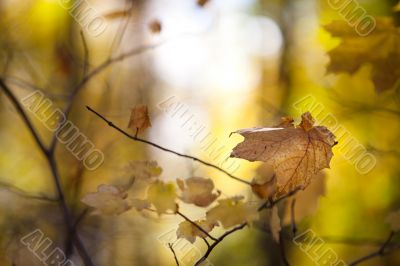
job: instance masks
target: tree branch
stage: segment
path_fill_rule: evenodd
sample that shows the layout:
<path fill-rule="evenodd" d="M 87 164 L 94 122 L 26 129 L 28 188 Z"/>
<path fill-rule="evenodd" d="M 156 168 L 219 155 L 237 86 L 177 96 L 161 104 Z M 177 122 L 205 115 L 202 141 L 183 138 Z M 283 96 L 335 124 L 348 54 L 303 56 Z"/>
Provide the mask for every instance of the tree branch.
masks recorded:
<path fill-rule="evenodd" d="M 193 221 L 183 214 L 181 212 L 177 211 L 176 214 L 177 214 L 183 218 L 197 228 L 207 236 L 211 239 L 215 241 L 217 241 L 219 240 L 215 238 L 211 235 L 204 229 L 199 225 L 195 222 Z"/>
<path fill-rule="evenodd" d="M 115 125 L 115 124 L 93 109 L 91 107 L 87 106 L 88 110 L 96 115 L 104 121 L 111 127 L 115 129 L 130 139 L 134 140 L 135 141 L 144 143 L 166 152 L 174 154 L 178 156 L 186 158 L 191 159 L 209 167 L 213 168 L 223 173 L 233 179 L 247 185 L 251 185 L 251 183 L 247 181 L 233 175 L 221 168 L 211 163 L 205 161 L 196 157 L 180 153 L 167 148 L 161 146 L 148 140 L 142 139 L 134 135 L 132 135 L 123 130 L 119 127 Z"/>
<path fill-rule="evenodd" d="M 395 246 L 389 249 L 388 248 L 389 245 L 395 233 L 392 230 L 386 240 L 378 250 L 369 254 L 354 261 L 350 263 L 349 262 L 349 266 L 354 266 L 371 259 L 376 257 L 383 256 L 395 250 L 400 248 L 400 245 Z"/>
<path fill-rule="evenodd" d="M 175 252 L 173 248 L 173 245 L 170 243 L 168 243 L 169 248 L 173 254 L 176 264 L 178 266 L 180 265 L 177 257 Z"/>

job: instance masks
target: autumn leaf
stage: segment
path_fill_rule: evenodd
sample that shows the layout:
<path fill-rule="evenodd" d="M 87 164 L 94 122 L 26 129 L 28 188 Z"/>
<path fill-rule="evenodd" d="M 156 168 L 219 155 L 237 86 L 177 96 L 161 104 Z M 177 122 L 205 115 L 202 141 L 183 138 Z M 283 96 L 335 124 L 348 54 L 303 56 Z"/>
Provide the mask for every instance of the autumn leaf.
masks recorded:
<path fill-rule="evenodd" d="M 151 181 L 155 181 L 151 178 L 160 176 L 162 172 L 162 168 L 158 166 L 157 162 L 155 161 L 130 161 L 126 169 L 136 180 Z"/>
<path fill-rule="evenodd" d="M 151 127 L 151 124 L 148 112 L 148 107 L 145 105 L 138 105 L 133 108 L 132 107 L 130 119 L 128 126 L 128 128 L 129 128 L 135 131 L 138 131 Z"/>
<path fill-rule="evenodd" d="M 203 7 L 210 1 L 208 0 L 197 0 L 197 5 L 201 7 Z"/>
<path fill-rule="evenodd" d="M 181 200 L 186 203 L 193 204 L 200 207 L 206 207 L 210 205 L 220 194 L 220 192 L 215 193 L 213 192 L 214 188 L 214 184 L 212 180 L 200 177 L 192 177 L 185 180 L 177 179 L 178 186 L 182 192 Z"/>
<path fill-rule="evenodd" d="M 103 184 L 98 186 L 97 192 L 90 193 L 84 196 L 81 201 L 87 205 L 96 209 L 93 213 L 96 214 L 100 213 L 107 215 L 118 215 L 130 209 L 131 205 L 127 199 L 127 194 L 123 191 L 116 187 L 111 185 L 105 185 Z"/>
<path fill-rule="evenodd" d="M 279 236 L 281 229 L 280 218 L 278 213 L 278 209 L 276 205 L 271 209 L 270 214 L 270 220 L 269 225 L 270 223 L 270 228 L 272 235 L 273 239 L 278 243 L 279 243 Z"/>
<path fill-rule="evenodd" d="M 156 34 L 160 33 L 162 29 L 162 25 L 160 21 L 158 20 L 154 20 L 150 22 L 148 26 L 149 26 L 149 30 L 153 33 Z"/>
<path fill-rule="evenodd" d="M 198 228 L 188 221 L 184 221 L 180 223 L 176 233 L 177 234 L 177 238 L 183 238 L 187 240 L 192 244 L 196 241 L 196 237 L 205 238 L 208 236 Z M 205 220 L 201 220 L 199 221 L 194 221 L 194 222 L 208 233 L 211 232 L 214 227 L 218 225 L 217 223 L 210 223 L 209 221 Z"/>
<path fill-rule="evenodd" d="M 151 185 L 148 189 L 147 194 L 147 201 L 154 205 L 158 214 L 166 213 L 168 209 L 175 213 L 177 210 L 177 205 L 175 201 L 177 196 L 176 197 L 176 192 L 174 184 L 170 183 L 165 183 L 161 181 L 157 181 Z"/>
<path fill-rule="evenodd" d="M 217 200 L 219 204 L 215 207 L 209 210 L 206 214 L 207 220 L 213 223 L 219 221 L 225 229 L 227 228 L 245 223 L 251 224 L 254 221 L 259 218 L 259 214 L 257 210 L 257 206 L 243 202 L 243 197 L 239 196 L 230 198 Z"/>
<path fill-rule="evenodd" d="M 395 232 L 396 232 L 400 231 L 400 210 L 396 210 L 398 211 L 392 212 L 387 216 L 385 221 L 390 225 L 392 230 Z"/>
<path fill-rule="evenodd" d="M 335 48 L 328 53 L 330 58 L 330 63 L 327 70 L 328 72 L 339 73 L 346 72 L 353 74 L 365 64 L 370 64 L 372 68 L 371 78 L 375 86 L 375 91 L 380 92 L 394 88 L 400 77 L 400 32 L 391 18 L 376 18 L 376 28 L 366 36 L 361 36 L 344 21 L 335 21 L 324 27 L 334 37 L 341 38 L 341 43 Z"/>
<path fill-rule="evenodd" d="M 274 170 L 277 180 L 277 194 L 285 194 L 298 189 L 303 189 L 308 186 L 314 176 L 320 171 L 325 168 L 329 168 L 329 164 L 333 155 L 332 151 L 332 147 L 336 144 L 334 135 L 324 126 L 314 126 L 314 121 L 310 113 L 308 112 L 303 114 L 301 123 L 297 126 L 282 128 L 256 128 L 244 129 L 234 132 L 242 135 L 245 139 L 234 148 L 231 154 L 231 157 L 241 158 L 250 161 L 262 161 L 271 164 Z"/>
<path fill-rule="evenodd" d="M 266 199 L 274 196 L 276 191 L 277 181 L 272 166 L 268 164 L 262 164 L 257 170 L 257 176 L 252 180 L 251 185 L 252 190 L 258 197 L 262 199 Z"/>

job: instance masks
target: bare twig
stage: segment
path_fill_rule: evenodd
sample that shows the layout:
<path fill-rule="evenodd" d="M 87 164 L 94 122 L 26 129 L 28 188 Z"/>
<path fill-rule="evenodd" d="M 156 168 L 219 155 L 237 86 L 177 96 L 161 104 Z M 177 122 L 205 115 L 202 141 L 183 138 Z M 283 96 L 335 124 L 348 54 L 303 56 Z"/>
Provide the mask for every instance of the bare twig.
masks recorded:
<path fill-rule="evenodd" d="M 207 166 L 215 169 L 223 173 L 233 179 L 247 185 L 251 185 L 251 183 L 247 181 L 235 176 L 231 174 L 225 170 L 211 163 L 205 161 L 196 157 L 180 153 L 167 148 L 161 146 L 148 140 L 142 139 L 134 135 L 132 135 L 123 130 L 119 127 L 115 125 L 115 124 L 93 109 L 91 107 L 87 106 L 88 110 L 96 115 L 104 121 L 111 127 L 115 129 L 130 139 L 147 144 L 156 148 L 176 155 L 182 157 L 187 158 L 200 163 Z"/>
<path fill-rule="evenodd" d="M 197 266 L 201 265 L 201 263 L 205 261 L 211 253 L 216 246 L 226 237 L 239 230 L 243 229 L 247 224 L 248 223 L 244 223 L 226 232 L 222 235 L 210 246 L 208 248 L 204 255 L 195 263 L 195 266 Z"/>
<path fill-rule="evenodd" d="M 195 222 L 193 221 L 183 214 L 181 212 L 177 211 L 176 214 L 177 214 L 183 218 L 197 228 L 207 236 L 211 239 L 215 241 L 217 241 L 219 240 L 215 238 L 208 233 L 208 232 Z"/>
<path fill-rule="evenodd" d="M 168 246 L 171 251 L 173 254 L 175 261 L 177 265 L 178 266 L 180 265 L 178 259 L 174 250 L 173 247 L 172 243 L 168 243 Z"/>
<path fill-rule="evenodd" d="M 395 233 L 392 230 L 389 235 L 385 242 L 384 242 L 378 250 L 360 258 L 350 263 L 349 262 L 349 266 L 354 266 L 371 259 L 376 257 L 383 256 L 395 250 L 400 248 L 400 245 L 394 246 L 390 248 L 388 248 L 389 245 Z"/>
<path fill-rule="evenodd" d="M 0 181 L 0 187 L 4 187 L 7 190 L 21 197 L 29 199 L 33 199 L 38 200 L 50 202 L 58 202 L 58 199 L 52 198 L 51 197 L 40 194 L 38 195 L 31 194 L 12 185 L 4 182 Z"/>
<path fill-rule="evenodd" d="M 17 98 L 3 81 L 0 77 L 0 86 L 11 101 L 30 131 L 36 142 L 46 159 L 50 168 L 58 196 L 58 201 L 63 214 L 64 220 L 67 230 L 67 235 L 74 234 L 72 217 L 65 199 L 64 193 L 61 184 L 61 182 L 54 155 L 50 150 L 46 148 L 32 124 Z M 74 244 L 85 265 L 88 266 L 92 266 L 93 264 L 82 242 L 77 234 L 72 236 Z"/>
<path fill-rule="evenodd" d="M 285 266 L 290 266 L 290 265 L 287 259 L 286 254 L 285 248 L 283 235 L 282 230 L 279 234 L 279 248 L 281 256 L 282 262 L 283 262 Z"/>
<path fill-rule="evenodd" d="M 291 215 L 291 228 L 293 236 L 293 237 L 295 236 L 297 232 L 297 228 L 295 216 L 295 209 L 296 199 L 294 198 L 291 203 L 290 207 Z"/>

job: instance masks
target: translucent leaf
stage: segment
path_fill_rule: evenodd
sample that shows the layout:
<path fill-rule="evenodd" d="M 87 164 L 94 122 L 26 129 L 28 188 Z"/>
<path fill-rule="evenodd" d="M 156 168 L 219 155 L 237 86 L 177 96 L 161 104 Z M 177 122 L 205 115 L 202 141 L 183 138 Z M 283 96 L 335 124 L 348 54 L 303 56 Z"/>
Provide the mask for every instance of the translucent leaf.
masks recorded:
<path fill-rule="evenodd" d="M 152 126 L 151 125 L 150 118 L 148 112 L 148 107 L 145 105 L 138 105 L 133 108 L 132 107 L 130 119 L 128 126 L 128 128 L 130 128 L 136 132 L 138 130 L 142 130 Z"/>
<path fill-rule="evenodd" d="M 140 180 L 150 180 L 151 178 L 160 176 L 162 172 L 162 168 L 158 166 L 157 162 L 153 161 L 130 161 L 128 165 L 127 169 L 132 175 L 135 179 Z"/>
<path fill-rule="evenodd" d="M 182 192 L 181 199 L 183 202 L 188 203 L 195 204 L 196 206 L 205 207 L 209 206 L 221 193 L 213 193 L 214 188 L 214 184 L 212 180 L 200 177 L 192 177 L 185 180 L 177 179 L 177 183 L 179 187 Z"/>
<path fill-rule="evenodd" d="M 302 120 L 299 126 L 294 127 L 276 128 L 253 128 L 240 130 L 236 132 L 245 137 L 244 141 L 238 144 L 231 153 L 231 157 L 242 158 L 251 161 L 263 161 L 272 165 L 277 179 L 277 194 L 284 194 L 294 190 L 308 186 L 312 178 L 320 171 L 325 168 L 329 168 L 329 164 L 333 155 L 332 151 L 332 147 L 336 144 L 334 135 L 325 127 L 321 126 L 313 126 L 314 120 L 309 112 L 302 114 Z"/>
<path fill-rule="evenodd" d="M 96 209 L 95 213 L 99 213 L 107 215 L 118 215 L 132 208 L 128 200 L 126 200 L 127 194 L 116 187 L 111 185 L 105 185 L 103 184 L 97 187 L 97 192 L 90 193 L 84 196 L 81 201 L 87 205 Z"/>
<path fill-rule="evenodd" d="M 185 220 L 186 221 L 184 221 L 180 223 L 176 233 L 177 233 L 177 238 L 184 238 L 189 241 L 189 242 L 194 243 L 196 239 L 196 237 L 206 238 L 208 236 L 198 228 L 191 223 Z M 210 223 L 209 221 L 205 220 L 202 220 L 198 221 L 193 221 L 208 233 L 211 232 L 214 227 L 217 226 L 217 223 Z"/>
<path fill-rule="evenodd" d="M 148 189 L 147 194 L 147 201 L 154 205 L 158 214 L 166 213 L 168 209 L 173 212 L 177 212 L 177 205 L 175 201 L 177 196 L 176 195 L 176 190 L 174 184 L 170 183 L 165 183 L 161 181 L 157 181 L 151 185 Z"/>
<path fill-rule="evenodd" d="M 245 223 L 251 224 L 254 221 L 259 218 L 259 214 L 257 210 L 257 206 L 243 202 L 243 197 L 238 196 L 226 199 L 222 199 L 218 200 L 219 204 L 215 207 L 209 210 L 206 215 L 208 221 L 213 222 L 220 222 L 224 228 L 227 228 Z"/>

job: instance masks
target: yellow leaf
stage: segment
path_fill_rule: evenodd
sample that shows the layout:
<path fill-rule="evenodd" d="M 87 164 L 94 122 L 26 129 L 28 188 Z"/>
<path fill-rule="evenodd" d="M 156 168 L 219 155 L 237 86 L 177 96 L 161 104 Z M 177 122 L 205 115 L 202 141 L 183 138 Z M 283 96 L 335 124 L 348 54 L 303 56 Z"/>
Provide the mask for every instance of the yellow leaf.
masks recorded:
<path fill-rule="evenodd" d="M 171 183 L 165 183 L 161 181 L 157 181 L 151 185 L 148 189 L 147 194 L 147 201 L 154 205 L 158 214 L 166 213 L 168 209 L 175 213 L 177 211 L 176 196 L 175 186 Z"/>
<path fill-rule="evenodd" d="M 206 207 L 210 205 L 221 193 L 213 193 L 214 188 L 214 184 L 212 180 L 200 177 L 192 177 L 185 180 L 177 179 L 177 183 L 181 191 L 182 191 L 181 200 L 186 203 L 190 203 L 200 207 Z"/>
<path fill-rule="evenodd" d="M 139 131 L 147 128 L 152 126 L 151 125 L 150 118 L 148 112 L 148 107 L 145 105 L 138 105 L 133 108 L 132 107 L 130 119 L 128 126 L 128 128 L 130 128 L 135 131 L 139 130 Z"/>
<path fill-rule="evenodd" d="M 132 199 L 131 202 L 132 207 L 136 209 L 138 211 L 142 211 L 142 210 L 150 208 L 150 204 L 151 205 L 147 200 L 136 199 Z"/>
<path fill-rule="evenodd" d="M 259 214 L 257 210 L 257 206 L 249 204 L 243 202 L 243 197 L 237 196 L 239 197 L 233 197 L 231 198 L 218 200 L 218 205 L 207 212 L 206 216 L 208 221 L 213 222 L 220 222 L 224 228 L 227 228 L 245 223 L 251 224 L 254 221 L 259 218 Z"/>
<path fill-rule="evenodd" d="M 297 189 L 303 189 L 308 186 L 314 176 L 320 171 L 325 168 L 329 168 L 329 164 L 333 155 L 332 151 L 332 147 L 336 144 L 334 135 L 324 126 L 313 126 L 314 120 L 309 112 L 302 114 L 302 120 L 299 126 L 282 128 L 253 128 L 240 130 L 236 132 L 242 135 L 245 139 L 234 148 L 231 154 L 231 157 L 241 158 L 250 161 L 263 161 L 272 165 L 277 179 L 277 194 L 285 194 Z"/>
<path fill-rule="evenodd" d="M 126 200 L 127 194 L 116 187 L 111 185 L 105 185 L 103 184 L 98 186 L 97 192 L 90 193 L 84 196 L 81 201 L 87 205 L 96 209 L 95 213 L 99 213 L 107 215 L 118 215 L 130 209 L 131 208 L 130 204 L 128 200 Z"/>
<path fill-rule="evenodd" d="M 278 243 L 279 243 L 279 234 L 281 230 L 280 218 L 278 213 L 278 209 L 276 205 L 271 209 L 270 222 L 269 221 L 270 226 L 270 229 L 274 240 Z"/>
<path fill-rule="evenodd" d="M 155 161 L 130 161 L 126 169 L 135 179 L 140 180 L 150 180 L 150 182 L 153 177 L 157 177 L 160 176 L 162 172 L 162 168 L 158 166 L 157 162 Z"/>
<path fill-rule="evenodd" d="M 180 223 L 176 233 L 177 234 L 177 238 L 184 238 L 190 242 L 190 243 L 194 243 L 196 239 L 196 237 L 206 238 L 208 236 L 198 228 L 191 223 L 187 221 L 184 221 Z M 205 220 L 202 220 L 198 221 L 193 221 L 208 233 L 211 232 L 214 227 L 217 226 L 217 223 L 210 223 L 209 221 Z"/>
<path fill-rule="evenodd" d="M 368 36 L 361 36 L 344 21 L 335 21 L 325 27 L 326 30 L 330 32 L 332 36 L 341 38 L 341 44 L 328 53 L 330 58 L 330 63 L 328 67 L 328 72 L 338 73 L 345 72 L 353 74 L 361 68 L 365 64 L 371 64 L 372 68 L 371 78 L 375 86 L 375 91 L 380 92 L 394 88 L 394 86 L 400 79 L 400 32 L 391 18 L 376 18 L 376 27 Z"/>
<path fill-rule="evenodd" d="M 398 211 L 392 212 L 387 216 L 385 221 L 390 225 L 392 230 L 396 232 L 400 231 L 400 210 L 396 210 Z"/>

